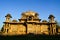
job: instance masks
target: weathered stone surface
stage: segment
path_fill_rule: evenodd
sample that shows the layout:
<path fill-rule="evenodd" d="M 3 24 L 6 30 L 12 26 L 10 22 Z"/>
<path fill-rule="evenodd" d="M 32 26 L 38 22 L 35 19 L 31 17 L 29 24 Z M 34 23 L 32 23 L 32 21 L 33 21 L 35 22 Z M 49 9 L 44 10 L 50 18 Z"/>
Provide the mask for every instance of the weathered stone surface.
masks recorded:
<path fill-rule="evenodd" d="M 50 18 L 50 22 L 47 22 L 46 20 L 42 22 L 40 22 L 41 20 L 40 18 L 39 20 L 38 13 L 30 11 L 28 11 L 23 13 L 22 12 L 22 16 L 20 20 L 19 18 L 19 23 L 17 20 L 11 21 L 10 22 L 10 18 L 7 18 L 10 16 L 7 17 L 5 22 L 4 23 L 3 29 L 1 30 L 3 30 L 2 33 L 4 35 L 19 35 L 32 33 L 35 34 L 46 34 L 47 35 L 52 34 L 56 34 L 56 23 L 51 21 L 55 19 L 53 19 L 51 20 Z"/>

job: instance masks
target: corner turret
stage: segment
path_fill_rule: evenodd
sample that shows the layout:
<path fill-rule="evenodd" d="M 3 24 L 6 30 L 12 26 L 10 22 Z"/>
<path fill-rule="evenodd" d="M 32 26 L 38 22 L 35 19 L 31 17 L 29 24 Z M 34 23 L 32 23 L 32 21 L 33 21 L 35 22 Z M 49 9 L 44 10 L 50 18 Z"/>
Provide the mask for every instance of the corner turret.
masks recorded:
<path fill-rule="evenodd" d="M 12 18 L 12 17 L 9 13 L 4 17 L 6 17 L 6 21 L 4 22 L 10 22 L 10 18 Z"/>
<path fill-rule="evenodd" d="M 54 23 L 55 22 L 54 18 L 55 18 L 51 13 L 51 16 L 50 14 L 48 18 L 50 23 Z"/>

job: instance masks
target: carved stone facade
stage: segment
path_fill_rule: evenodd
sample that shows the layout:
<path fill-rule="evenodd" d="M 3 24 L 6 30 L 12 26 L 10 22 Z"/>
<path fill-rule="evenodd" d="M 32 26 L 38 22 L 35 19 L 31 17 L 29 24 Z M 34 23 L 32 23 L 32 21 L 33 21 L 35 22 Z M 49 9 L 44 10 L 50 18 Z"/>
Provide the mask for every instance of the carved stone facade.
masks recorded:
<path fill-rule="evenodd" d="M 54 19 L 55 17 L 53 15 L 49 15 L 48 20 L 49 18 L 49 21 L 43 20 L 41 22 L 41 18 L 40 20 L 38 16 L 39 14 L 38 13 L 31 11 L 26 11 L 28 12 L 23 12 L 21 18 L 22 19 L 17 19 L 20 21 L 14 20 L 10 21 L 12 20 L 9 19 L 13 17 L 9 14 L 6 15 L 5 18 L 6 16 L 6 21 L 5 21 L 3 26 L 2 29 L 2 34 L 7 35 L 19 35 L 32 33 L 35 34 L 42 34 L 51 35 L 55 35 L 56 33 L 56 23 Z"/>

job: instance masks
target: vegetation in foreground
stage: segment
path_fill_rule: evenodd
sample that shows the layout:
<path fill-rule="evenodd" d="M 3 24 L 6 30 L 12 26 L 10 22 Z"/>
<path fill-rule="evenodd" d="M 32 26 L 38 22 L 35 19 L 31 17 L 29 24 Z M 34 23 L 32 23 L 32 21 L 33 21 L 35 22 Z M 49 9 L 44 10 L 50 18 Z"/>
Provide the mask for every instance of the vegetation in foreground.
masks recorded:
<path fill-rule="evenodd" d="M 29 34 L 25 35 L 20 35 L 10 36 L 6 35 L 8 36 L 4 36 L 0 35 L 0 40 L 60 40 L 60 35 L 38 35 L 40 34 L 36 35 L 32 34 Z"/>

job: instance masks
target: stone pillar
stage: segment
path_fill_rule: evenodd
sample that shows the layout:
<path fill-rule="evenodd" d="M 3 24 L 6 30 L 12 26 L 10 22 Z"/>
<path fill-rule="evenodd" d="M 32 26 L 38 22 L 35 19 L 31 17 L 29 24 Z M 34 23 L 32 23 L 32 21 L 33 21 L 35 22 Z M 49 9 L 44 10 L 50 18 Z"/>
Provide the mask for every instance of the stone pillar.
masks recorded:
<path fill-rule="evenodd" d="M 50 27 L 49 30 L 50 28 L 49 34 L 52 35 L 52 25 L 50 23 Z"/>
<path fill-rule="evenodd" d="M 50 24 L 50 35 L 55 35 L 56 33 L 56 24 Z"/>
<path fill-rule="evenodd" d="M 8 23 L 5 23 L 4 29 L 4 33 L 8 33 L 9 25 Z"/>
<path fill-rule="evenodd" d="M 56 24 L 52 24 L 53 30 L 53 35 L 57 34 L 56 33 Z"/>

